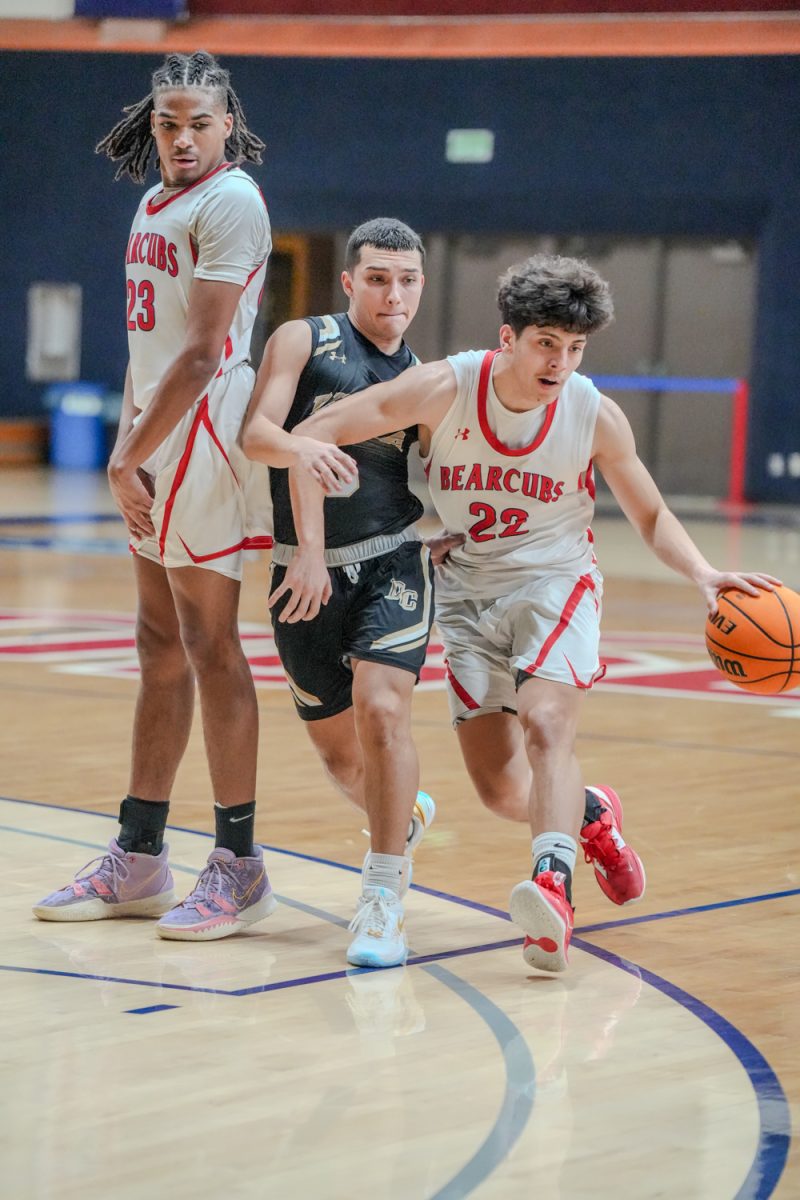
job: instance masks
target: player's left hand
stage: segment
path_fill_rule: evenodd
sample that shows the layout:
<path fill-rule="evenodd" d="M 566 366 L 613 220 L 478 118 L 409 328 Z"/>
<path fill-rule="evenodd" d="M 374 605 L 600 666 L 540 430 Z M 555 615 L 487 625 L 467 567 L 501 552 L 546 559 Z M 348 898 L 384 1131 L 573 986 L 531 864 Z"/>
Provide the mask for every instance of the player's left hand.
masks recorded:
<path fill-rule="evenodd" d="M 444 528 L 436 534 L 424 540 L 425 544 L 430 549 L 431 561 L 434 567 L 442 565 L 447 559 L 451 551 L 463 545 L 466 539 L 464 534 L 458 533 L 450 533 Z"/>
<path fill-rule="evenodd" d="M 295 552 L 287 568 L 283 581 L 269 596 L 268 606 L 271 610 L 287 592 L 290 596 L 278 617 L 279 622 L 293 623 L 312 619 L 318 615 L 322 606 L 328 602 L 332 591 L 330 577 L 322 551 L 312 551 L 299 547 Z"/>
<path fill-rule="evenodd" d="M 151 516 L 153 497 L 152 485 L 146 475 L 138 469 L 122 465 L 112 455 L 107 471 L 110 489 L 115 502 L 132 537 L 138 539 L 154 536 L 154 528 Z"/>
<path fill-rule="evenodd" d="M 713 571 L 709 577 L 701 582 L 700 586 L 705 598 L 710 615 L 714 616 L 717 611 L 719 593 L 726 589 L 736 588 L 750 595 L 756 596 L 760 588 L 772 592 L 777 586 L 781 586 L 782 581 L 768 574 L 757 572 L 745 572 L 741 573 Z"/>

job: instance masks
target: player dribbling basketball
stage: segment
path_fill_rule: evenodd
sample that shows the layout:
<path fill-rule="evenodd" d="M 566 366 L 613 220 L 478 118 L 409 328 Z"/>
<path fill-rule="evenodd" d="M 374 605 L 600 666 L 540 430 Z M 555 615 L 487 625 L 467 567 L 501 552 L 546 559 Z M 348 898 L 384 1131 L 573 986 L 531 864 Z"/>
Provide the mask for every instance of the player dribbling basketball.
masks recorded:
<path fill-rule="evenodd" d="M 766 574 L 720 572 L 708 563 L 666 504 L 636 452 L 631 427 L 619 407 L 577 372 L 588 338 L 612 320 L 613 308 L 608 286 L 585 262 L 540 254 L 512 268 L 501 279 L 497 297 L 503 320 L 499 351 L 469 351 L 423 366 L 322 411 L 294 430 L 348 445 L 417 422 L 433 502 L 449 533 L 465 538 L 436 572 L 436 618 L 448 661 L 450 707 L 467 769 L 484 804 L 505 817 L 529 820 L 533 837 L 533 877 L 512 889 L 511 916 L 526 934 L 523 952 L 526 963 L 551 972 L 564 970 L 574 920 L 571 887 L 579 840 L 605 894 L 620 905 L 641 898 L 645 874 L 638 856 L 622 841 L 620 800 L 610 788 L 585 789 L 574 747 L 583 699 L 600 673 L 599 643 L 602 585 L 589 528 L 594 506 L 594 468 L 598 467 L 630 522 L 662 562 L 696 583 L 712 613 L 719 590 L 734 586 L 753 594 L 778 582 Z"/>

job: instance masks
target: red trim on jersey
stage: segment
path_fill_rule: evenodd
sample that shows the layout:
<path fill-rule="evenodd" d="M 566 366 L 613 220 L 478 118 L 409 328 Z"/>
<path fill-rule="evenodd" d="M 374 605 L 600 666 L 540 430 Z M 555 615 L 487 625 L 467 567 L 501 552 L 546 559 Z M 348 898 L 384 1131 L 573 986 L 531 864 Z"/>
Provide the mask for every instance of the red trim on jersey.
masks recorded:
<path fill-rule="evenodd" d="M 559 619 L 556 625 L 543 644 L 535 661 L 524 670 L 524 674 L 533 675 L 547 658 L 555 643 L 567 628 L 578 605 L 587 591 L 595 592 L 595 582 L 590 575 L 582 575 L 577 582 L 566 602 Z"/>
<path fill-rule="evenodd" d="M 263 260 L 256 265 L 247 278 L 243 286 L 243 291 L 245 291 L 253 279 L 263 266 L 266 260 Z M 260 306 L 261 295 L 263 295 L 263 285 L 258 300 Z"/>
<path fill-rule="evenodd" d="M 232 356 L 233 352 L 233 346 L 232 341 L 230 335 L 228 335 L 225 340 L 224 349 L 224 360 L 226 361 Z"/>
<path fill-rule="evenodd" d="M 464 688 L 455 677 L 447 659 L 445 663 L 446 678 L 456 695 L 469 710 L 476 710 L 480 708 L 479 704 Z"/>
<path fill-rule="evenodd" d="M 173 202 L 222 171 L 226 171 L 234 168 L 236 164 L 226 161 L 215 168 L 191 184 L 180 190 L 160 203 L 155 203 L 153 199 L 147 202 L 146 209 L 146 213 L 148 216 L 157 214 Z"/>
<path fill-rule="evenodd" d="M 558 397 L 547 406 L 544 423 L 531 444 L 517 448 L 512 448 L 503 444 L 491 428 L 488 420 L 487 407 L 488 388 L 494 359 L 500 350 L 486 352 L 481 367 L 478 386 L 477 405 L 478 418 L 482 434 L 493 450 L 506 456 L 519 457 L 529 454 L 541 445 L 553 422 L 558 402 Z"/>
<path fill-rule="evenodd" d="M 199 249 L 194 239 L 189 234 L 189 245 L 194 267 L 196 266 L 199 258 Z"/>

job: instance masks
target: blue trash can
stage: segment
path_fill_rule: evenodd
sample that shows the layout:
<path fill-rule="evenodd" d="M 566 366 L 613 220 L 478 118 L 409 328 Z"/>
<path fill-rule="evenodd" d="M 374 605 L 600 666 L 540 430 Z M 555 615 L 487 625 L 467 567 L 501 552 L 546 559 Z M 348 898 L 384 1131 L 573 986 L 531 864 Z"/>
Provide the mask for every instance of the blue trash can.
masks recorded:
<path fill-rule="evenodd" d="M 106 465 L 108 456 L 104 412 L 104 401 L 107 389 L 102 385 L 79 381 L 72 383 L 56 385 L 48 389 L 45 395 L 45 405 L 52 410 L 50 426 L 50 462 L 54 467 L 89 470 L 101 469 Z"/>

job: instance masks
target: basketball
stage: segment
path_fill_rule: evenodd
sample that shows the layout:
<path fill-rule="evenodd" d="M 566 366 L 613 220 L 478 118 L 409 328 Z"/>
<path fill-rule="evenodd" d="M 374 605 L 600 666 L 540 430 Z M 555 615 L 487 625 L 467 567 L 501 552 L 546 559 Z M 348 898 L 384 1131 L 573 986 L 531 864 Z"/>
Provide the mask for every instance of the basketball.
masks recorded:
<path fill-rule="evenodd" d="M 800 595 L 781 585 L 773 592 L 761 590 L 755 597 L 734 588 L 720 594 L 717 614 L 707 617 L 705 631 L 706 648 L 714 664 L 727 680 L 748 692 L 765 695 L 775 695 L 800 687 Z"/>

